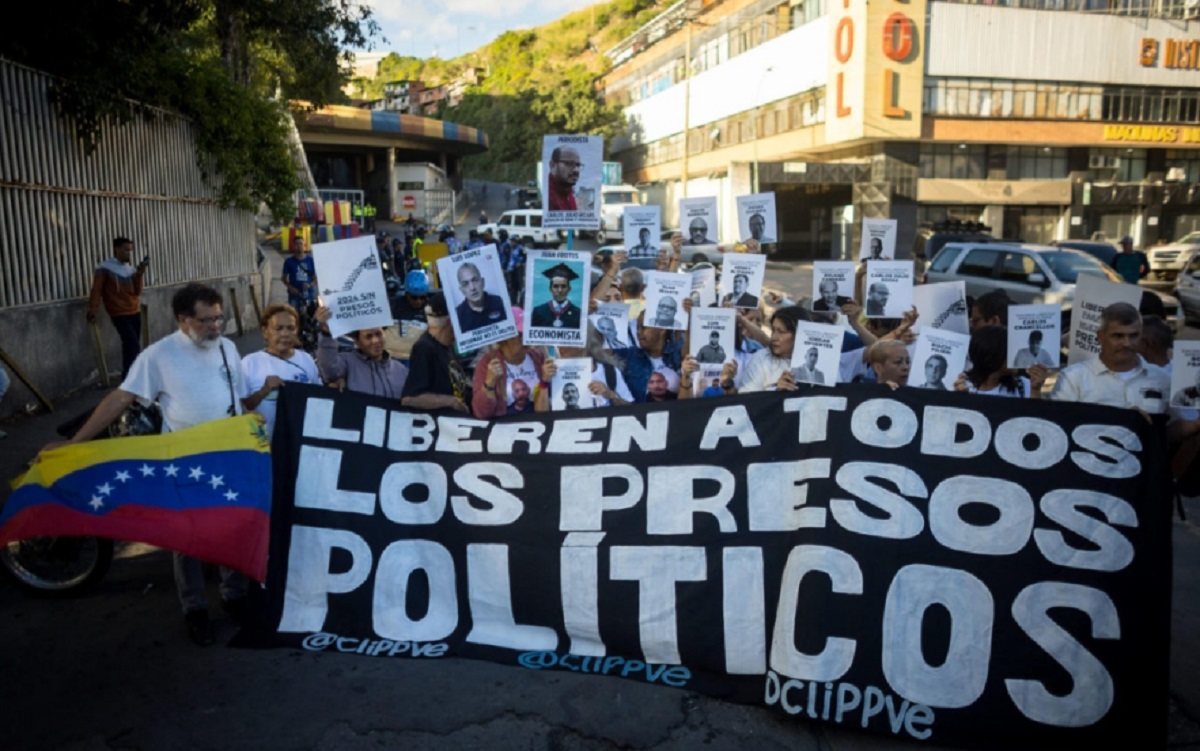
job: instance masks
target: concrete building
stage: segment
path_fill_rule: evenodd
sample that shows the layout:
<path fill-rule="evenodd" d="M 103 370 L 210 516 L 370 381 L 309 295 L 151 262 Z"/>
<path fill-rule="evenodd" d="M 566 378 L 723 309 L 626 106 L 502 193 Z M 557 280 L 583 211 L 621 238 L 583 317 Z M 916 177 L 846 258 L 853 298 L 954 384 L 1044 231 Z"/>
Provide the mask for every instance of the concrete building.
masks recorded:
<path fill-rule="evenodd" d="M 604 95 L 626 106 L 630 134 L 610 144 L 629 178 L 664 206 L 664 222 L 675 222 L 679 197 L 712 195 L 720 198 L 723 240 L 734 240 L 735 196 L 763 190 L 777 193 L 781 254 L 824 259 L 852 255 L 862 217 L 895 217 L 900 223 L 899 249 L 906 250 L 919 223 L 953 219 L 981 221 L 1005 236 L 1033 241 L 1131 234 L 1143 246 L 1200 228 L 1200 26 L 1197 0 L 998 0 L 981 4 L 936 0 L 714 0 L 682 0 L 607 53 L 614 65 L 603 79 Z"/>

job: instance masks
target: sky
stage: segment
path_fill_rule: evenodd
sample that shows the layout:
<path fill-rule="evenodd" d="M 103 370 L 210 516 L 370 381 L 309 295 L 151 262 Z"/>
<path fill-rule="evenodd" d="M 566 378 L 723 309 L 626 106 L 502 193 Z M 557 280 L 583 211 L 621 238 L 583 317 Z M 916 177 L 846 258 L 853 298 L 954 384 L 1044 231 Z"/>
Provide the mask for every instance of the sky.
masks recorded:
<path fill-rule="evenodd" d="M 386 42 L 376 40 L 373 52 L 391 52 L 424 58 L 436 55 L 444 59 L 449 59 L 481 47 L 506 31 L 538 26 L 593 4 L 594 0 L 362 0 L 372 8 Z"/>

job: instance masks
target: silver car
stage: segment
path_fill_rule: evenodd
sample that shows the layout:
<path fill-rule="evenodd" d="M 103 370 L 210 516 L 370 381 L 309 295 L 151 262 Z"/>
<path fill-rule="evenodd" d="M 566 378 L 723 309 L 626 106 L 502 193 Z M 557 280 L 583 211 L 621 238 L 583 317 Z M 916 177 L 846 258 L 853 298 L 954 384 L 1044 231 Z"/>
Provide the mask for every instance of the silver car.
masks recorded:
<path fill-rule="evenodd" d="M 949 243 L 943 247 L 926 270 L 925 282 L 964 281 L 968 296 L 976 297 L 996 289 L 1003 289 L 1016 304 L 1057 304 L 1062 306 L 1064 324 L 1068 322 L 1075 295 L 1075 284 L 1080 273 L 1091 273 L 1120 284 L 1124 280 L 1113 270 L 1089 254 L 1065 248 L 1014 243 Z M 1148 289 L 1161 299 L 1169 322 L 1177 331 L 1181 326 L 1179 301 L 1169 295 Z"/>

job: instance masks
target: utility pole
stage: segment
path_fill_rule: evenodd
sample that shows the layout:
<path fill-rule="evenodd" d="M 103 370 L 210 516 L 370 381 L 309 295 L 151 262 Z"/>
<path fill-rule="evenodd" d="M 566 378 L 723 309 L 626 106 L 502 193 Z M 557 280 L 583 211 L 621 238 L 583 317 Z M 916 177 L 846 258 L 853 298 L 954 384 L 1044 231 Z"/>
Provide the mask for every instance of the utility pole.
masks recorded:
<path fill-rule="evenodd" d="M 689 170 L 689 141 L 690 119 L 690 89 L 692 46 L 692 22 L 685 9 L 685 17 L 684 21 L 686 29 L 684 95 L 683 114 L 684 118 L 683 129 L 683 146 L 681 177 L 682 198 L 687 198 L 688 194 Z"/>

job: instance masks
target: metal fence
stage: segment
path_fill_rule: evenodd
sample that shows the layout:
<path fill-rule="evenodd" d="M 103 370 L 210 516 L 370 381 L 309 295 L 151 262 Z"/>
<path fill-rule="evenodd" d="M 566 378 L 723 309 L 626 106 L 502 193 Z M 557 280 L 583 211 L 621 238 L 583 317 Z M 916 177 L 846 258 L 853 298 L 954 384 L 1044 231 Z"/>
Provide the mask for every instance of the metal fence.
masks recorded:
<path fill-rule="evenodd" d="M 196 160 L 195 138 L 187 121 L 172 114 L 130 103 L 133 119 L 126 124 L 104 123 L 95 153 L 87 155 L 70 122 L 58 117 L 49 99 L 50 76 L 0 59 L 0 308 L 47 304 L 87 297 L 95 264 L 112 255 L 112 238 L 126 236 L 135 242 L 135 261 L 145 253 L 152 257 L 147 286 L 171 286 L 190 281 L 249 275 L 256 270 L 252 213 L 220 206 L 216 191 L 206 183 Z"/>

